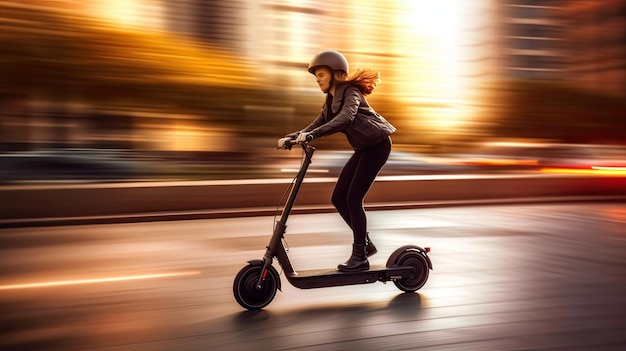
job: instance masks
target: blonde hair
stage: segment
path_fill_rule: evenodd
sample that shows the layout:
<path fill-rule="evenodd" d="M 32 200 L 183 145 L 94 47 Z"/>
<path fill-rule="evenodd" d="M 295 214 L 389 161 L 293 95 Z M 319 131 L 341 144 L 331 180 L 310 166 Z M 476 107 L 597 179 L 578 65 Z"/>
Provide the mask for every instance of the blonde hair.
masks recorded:
<path fill-rule="evenodd" d="M 356 87 L 360 90 L 362 94 L 367 95 L 371 94 L 376 87 L 380 80 L 380 72 L 376 70 L 367 68 L 358 68 L 352 75 L 348 76 L 342 70 L 341 74 L 336 75 L 336 78 L 343 83 L 347 83 Z"/>

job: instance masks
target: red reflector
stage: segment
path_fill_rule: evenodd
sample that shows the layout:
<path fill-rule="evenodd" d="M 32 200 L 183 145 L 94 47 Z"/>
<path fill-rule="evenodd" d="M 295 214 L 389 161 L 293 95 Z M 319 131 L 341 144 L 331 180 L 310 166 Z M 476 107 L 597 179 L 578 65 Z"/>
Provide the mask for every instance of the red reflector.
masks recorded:
<path fill-rule="evenodd" d="M 263 274 L 263 278 L 261 279 L 265 279 L 268 272 L 267 268 L 266 270 L 264 270 Z"/>
<path fill-rule="evenodd" d="M 430 251 L 430 247 L 425 247 L 426 252 L 429 253 Z"/>

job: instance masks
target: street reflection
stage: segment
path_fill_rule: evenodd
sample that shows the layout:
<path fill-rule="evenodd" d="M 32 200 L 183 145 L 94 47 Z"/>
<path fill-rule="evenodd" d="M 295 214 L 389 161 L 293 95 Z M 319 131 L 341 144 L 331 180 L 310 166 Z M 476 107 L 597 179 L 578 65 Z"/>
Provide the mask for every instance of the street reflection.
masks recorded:
<path fill-rule="evenodd" d="M 380 250 L 370 260 L 381 264 L 396 247 L 410 243 L 430 246 L 434 269 L 425 286 L 416 293 L 403 294 L 391 283 L 301 290 L 289 285 L 282 275 L 283 289 L 264 311 L 246 312 L 235 301 L 231 291 L 235 274 L 249 259 L 261 259 L 271 230 L 272 216 L 124 224 L 0 229 L 0 285 L 7 286 L 18 280 L 29 282 L 56 282 L 61 275 L 81 276 L 91 283 L 0 290 L 2 335 L 0 347 L 8 349 L 204 350 L 255 350 L 261 345 L 268 350 L 303 349 L 409 349 L 420 347 L 467 349 L 481 344 L 481 349 L 530 349 L 540 347 L 603 349 L 603 345 L 624 345 L 624 284 L 625 206 L 619 202 L 598 203 L 513 204 L 498 206 L 463 206 L 370 212 L 371 234 Z M 337 214 L 322 214 L 292 215 L 287 237 L 297 266 L 330 267 L 346 259 L 351 238 Z"/>
<path fill-rule="evenodd" d="M 202 272 L 176 272 L 174 273 L 162 273 L 138 275 L 123 276 L 111 277 L 95 278 L 71 280 L 40 282 L 28 283 L 12 284 L 0 285 L 0 290 L 16 290 L 20 289 L 43 288 L 72 285 L 77 285 L 98 283 L 117 282 L 133 280 L 154 279 L 200 274 Z"/>

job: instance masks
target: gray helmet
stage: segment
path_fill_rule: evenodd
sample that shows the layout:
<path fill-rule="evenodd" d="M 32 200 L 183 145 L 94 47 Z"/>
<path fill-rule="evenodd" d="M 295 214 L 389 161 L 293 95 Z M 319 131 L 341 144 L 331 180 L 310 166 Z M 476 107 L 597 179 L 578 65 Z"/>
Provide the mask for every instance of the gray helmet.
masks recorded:
<path fill-rule="evenodd" d="M 321 66 L 326 66 L 330 68 L 334 71 L 343 71 L 347 74 L 349 70 L 348 62 L 344 55 L 339 52 L 330 50 L 332 51 L 324 51 L 317 54 L 313 58 L 309 63 L 308 70 L 311 74 L 315 74 L 315 70 Z"/>

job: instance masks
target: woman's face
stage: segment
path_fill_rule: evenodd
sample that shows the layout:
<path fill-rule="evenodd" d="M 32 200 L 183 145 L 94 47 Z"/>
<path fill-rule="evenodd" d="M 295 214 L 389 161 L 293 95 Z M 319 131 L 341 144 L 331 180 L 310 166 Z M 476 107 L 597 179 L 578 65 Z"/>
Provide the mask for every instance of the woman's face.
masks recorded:
<path fill-rule="evenodd" d="M 332 73 L 329 68 L 324 67 L 322 67 L 315 70 L 315 74 L 316 80 L 321 90 L 324 92 L 328 91 L 330 87 L 331 77 L 332 79 Z"/>

